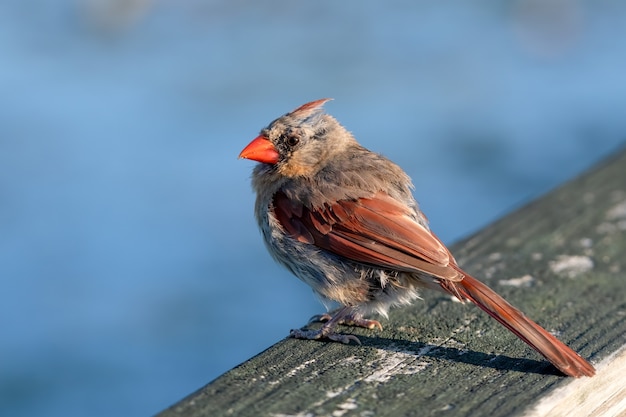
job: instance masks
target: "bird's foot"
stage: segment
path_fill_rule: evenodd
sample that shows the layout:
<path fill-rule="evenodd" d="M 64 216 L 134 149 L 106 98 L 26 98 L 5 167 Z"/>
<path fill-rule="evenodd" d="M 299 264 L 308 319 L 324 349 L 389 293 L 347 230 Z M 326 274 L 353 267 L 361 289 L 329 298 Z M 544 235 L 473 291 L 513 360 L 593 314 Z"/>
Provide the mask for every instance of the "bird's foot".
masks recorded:
<path fill-rule="evenodd" d="M 313 340 L 323 339 L 327 339 L 347 344 L 352 341 L 361 344 L 359 339 L 353 335 L 345 335 L 337 333 L 334 330 L 338 324 L 342 324 L 361 327 L 371 329 L 378 328 L 382 330 L 382 326 L 378 321 L 365 319 L 359 314 L 354 312 L 353 307 L 346 306 L 334 311 L 330 314 L 325 314 L 314 316 L 308 323 L 315 321 L 325 323 L 319 330 L 309 330 L 295 329 L 290 331 L 290 337 Z"/>
<path fill-rule="evenodd" d="M 375 320 L 366 319 L 359 315 L 353 312 L 351 312 L 342 317 L 336 321 L 336 324 L 341 324 L 350 326 L 361 327 L 369 329 L 379 328 L 377 329 L 382 330 L 382 326 L 379 321 Z M 333 314 L 327 313 L 313 316 L 309 321 L 309 323 L 316 322 L 330 322 L 337 313 L 333 312 Z"/>

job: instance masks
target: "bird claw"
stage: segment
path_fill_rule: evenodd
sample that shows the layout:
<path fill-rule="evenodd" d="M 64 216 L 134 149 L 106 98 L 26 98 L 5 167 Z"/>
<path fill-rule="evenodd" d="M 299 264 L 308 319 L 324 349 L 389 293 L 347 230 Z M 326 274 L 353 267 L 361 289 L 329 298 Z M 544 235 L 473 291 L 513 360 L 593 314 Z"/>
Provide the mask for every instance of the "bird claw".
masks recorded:
<path fill-rule="evenodd" d="M 361 318 L 355 317 L 351 319 L 347 318 L 342 321 L 342 324 L 370 329 L 378 328 L 379 330 L 383 330 L 381 323 L 376 320 L 372 320 Z"/>
<path fill-rule="evenodd" d="M 324 322 L 325 324 L 318 330 L 307 330 L 295 329 L 290 331 L 290 337 L 301 339 L 315 340 L 326 339 L 347 344 L 353 341 L 360 345 L 360 340 L 355 335 L 345 335 L 334 332 L 335 326 L 339 324 L 366 328 L 371 329 L 377 328 L 382 330 L 382 326 L 379 321 L 366 319 L 360 315 L 344 307 L 345 308 L 331 312 L 314 316 L 309 320 L 309 324 L 313 322 Z"/>
<path fill-rule="evenodd" d="M 322 314 L 320 314 L 312 316 L 309 320 L 308 323 L 309 324 L 317 322 L 326 322 L 330 320 L 331 320 L 332 316 L 330 314 L 326 313 Z"/>
<path fill-rule="evenodd" d="M 330 313 L 317 315 L 311 318 L 309 322 L 326 322 L 319 330 L 309 330 L 295 329 L 290 331 L 290 337 L 301 339 L 315 340 L 322 339 L 326 339 L 347 344 L 353 341 L 360 345 L 360 341 L 355 335 L 347 335 L 336 333 L 334 330 L 338 324 L 342 324 L 370 329 L 378 328 L 382 331 L 382 326 L 378 321 L 374 320 L 364 319 L 361 314 L 357 313 L 349 306 L 345 306 Z"/>
<path fill-rule="evenodd" d="M 338 320 L 336 324 L 340 324 L 349 326 L 360 327 L 370 329 L 378 328 L 379 330 L 383 330 L 381 323 L 376 320 L 371 320 L 363 318 L 353 313 L 346 315 L 343 319 Z M 308 323 L 319 322 L 327 322 L 331 320 L 333 316 L 330 314 L 326 313 L 312 316 Z"/>

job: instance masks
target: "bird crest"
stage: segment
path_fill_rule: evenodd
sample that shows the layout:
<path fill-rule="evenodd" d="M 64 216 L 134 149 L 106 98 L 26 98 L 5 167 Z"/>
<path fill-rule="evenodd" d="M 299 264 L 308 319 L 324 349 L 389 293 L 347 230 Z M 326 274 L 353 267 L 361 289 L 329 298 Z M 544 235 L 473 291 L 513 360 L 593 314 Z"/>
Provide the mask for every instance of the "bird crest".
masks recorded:
<path fill-rule="evenodd" d="M 330 97 L 321 99 L 309 102 L 299 107 L 288 114 L 289 116 L 293 116 L 303 121 L 306 121 L 322 114 L 323 110 L 323 105 L 327 102 L 332 100 Z"/>

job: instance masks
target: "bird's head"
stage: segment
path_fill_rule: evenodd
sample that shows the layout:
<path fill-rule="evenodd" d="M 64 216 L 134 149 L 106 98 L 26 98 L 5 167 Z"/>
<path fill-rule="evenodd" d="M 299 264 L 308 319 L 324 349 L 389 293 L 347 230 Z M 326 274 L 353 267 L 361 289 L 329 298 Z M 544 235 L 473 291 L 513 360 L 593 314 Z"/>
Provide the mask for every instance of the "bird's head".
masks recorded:
<path fill-rule="evenodd" d="M 318 171 L 338 153 L 344 151 L 350 143 L 355 143 L 352 135 L 348 132 L 331 116 L 323 113 L 323 105 L 331 99 L 320 99 L 303 105 L 275 120 L 262 130 L 259 135 L 242 150 L 239 157 L 252 160 L 271 165 L 281 174 L 287 177 L 311 176 Z"/>

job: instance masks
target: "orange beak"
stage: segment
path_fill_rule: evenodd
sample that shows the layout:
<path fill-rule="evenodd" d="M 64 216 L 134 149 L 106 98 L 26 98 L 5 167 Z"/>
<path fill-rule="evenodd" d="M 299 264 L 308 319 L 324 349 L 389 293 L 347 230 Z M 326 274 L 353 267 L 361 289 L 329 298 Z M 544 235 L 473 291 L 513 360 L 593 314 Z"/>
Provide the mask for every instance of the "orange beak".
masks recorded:
<path fill-rule="evenodd" d="M 253 140 L 243 149 L 239 155 L 239 158 L 248 159 L 268 164 L 276 164 L 279 159 L 279 154 L 270 140 L 263 136 L 258 136 Z"/>

